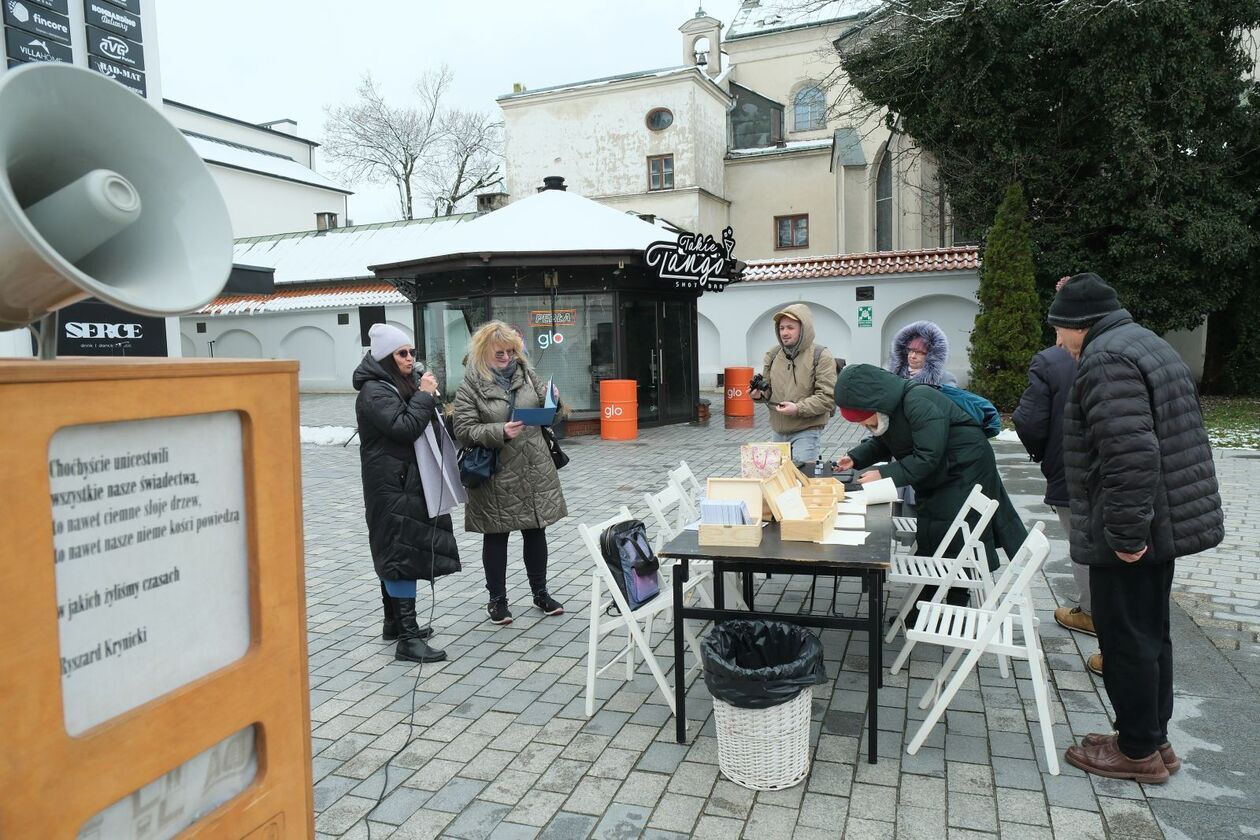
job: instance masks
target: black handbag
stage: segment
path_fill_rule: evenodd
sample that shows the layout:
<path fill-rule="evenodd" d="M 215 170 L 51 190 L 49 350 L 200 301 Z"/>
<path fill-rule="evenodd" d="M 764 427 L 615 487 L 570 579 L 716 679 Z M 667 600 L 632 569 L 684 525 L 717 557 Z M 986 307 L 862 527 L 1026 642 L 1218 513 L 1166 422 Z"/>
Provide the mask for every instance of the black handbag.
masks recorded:
<path fill-rule="evenodd" d="M 480 446 L 469 446 L 460 449 L 457 460 L 461 484 L 465 487 L 471 489 L 479 487 L 488 481 L 497 469 L 498 449 Z M 508 414 L 510 419 L 515 404 L 516 392 L 512 390 L 509 401 Z"/>
<path fill-rule="evenodd" d="M 569 463 L 570 458 L 561 448 L 554 434 L 553 429 L 549 426 L 542 426 L 541 431 L 544 438 L 547 443 L 554 464 L 557 470 L 562 468 Z"/>

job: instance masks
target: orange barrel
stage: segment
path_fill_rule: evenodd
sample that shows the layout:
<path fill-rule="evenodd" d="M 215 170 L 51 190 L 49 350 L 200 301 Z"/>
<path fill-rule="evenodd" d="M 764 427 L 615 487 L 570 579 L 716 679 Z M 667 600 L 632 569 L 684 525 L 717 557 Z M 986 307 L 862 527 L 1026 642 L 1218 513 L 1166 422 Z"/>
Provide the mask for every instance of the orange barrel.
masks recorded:
<path fill-rule="evenodd" d="M 601 438 L 607 440 L 633 440 L 637 438 L 637 380 L 627 380 L 605 379 L 600 381 Z"/>
<path fill-rule="evenodd" d="M 724 419 L 724 428 L 728 430 L 739 429 L 752 429 L 755 425 L 754 417 L 726 416 Z"/>
<path fill-rule="evenodd" d="M 755 371 L 752 367 L 727 367 L 724 374 L 725 396 L 724 413 L 728 416 L 749 417 L 753 416 L 753 402 L 749 394 L 749 387 Z"/>

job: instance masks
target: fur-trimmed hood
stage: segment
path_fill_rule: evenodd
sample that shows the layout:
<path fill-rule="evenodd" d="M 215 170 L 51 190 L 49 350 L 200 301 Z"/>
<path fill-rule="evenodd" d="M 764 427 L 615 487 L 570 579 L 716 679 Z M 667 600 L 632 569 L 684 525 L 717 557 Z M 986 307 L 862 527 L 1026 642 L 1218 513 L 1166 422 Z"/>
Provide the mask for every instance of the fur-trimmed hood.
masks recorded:
<path fill-rule="evenodd" d="M 948 340 L 943 330 L 933 322 L 924 320 L 909 324 L 897 332 L 892 342 L 886 368 L 895 375 L 921 383 L 933 385 L 956 382 L 956 378 L 945 369 L 949 351 Z M 907 356 L 907 345 L 916 337 L 921 337 L 929 346 L 923 369 L 913 378 L 910 373 Z"/>

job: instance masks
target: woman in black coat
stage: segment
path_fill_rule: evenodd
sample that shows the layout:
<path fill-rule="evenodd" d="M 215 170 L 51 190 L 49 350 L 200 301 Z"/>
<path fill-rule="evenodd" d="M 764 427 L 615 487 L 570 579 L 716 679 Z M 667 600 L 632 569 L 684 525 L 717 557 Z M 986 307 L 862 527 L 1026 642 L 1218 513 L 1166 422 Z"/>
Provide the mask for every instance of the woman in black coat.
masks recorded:
<path fill-rule="evenodd" d="M 431 517 L 427 509 L 414 445 L 431 423 L 439 434 L 447 434 L 439 418 L 436 378 L 427 372 L 415 383 L 415 350 L 408 335 L 388 324 L 376 324 L 370 328 L 371 348 L 353 375 L 353 385 L 359 393 L 356 404 L 366 517 L 375 571 L 382 583 L 385 616 L 384 639 L 398 638 L 395 660 L 430 662 L 445 660 L 445 653 L 426 644 L 433 633 L 431 626 L 419 627 L 416 618 L 416 582 L 460 571 L 458 551 L 449 514 Z"/>

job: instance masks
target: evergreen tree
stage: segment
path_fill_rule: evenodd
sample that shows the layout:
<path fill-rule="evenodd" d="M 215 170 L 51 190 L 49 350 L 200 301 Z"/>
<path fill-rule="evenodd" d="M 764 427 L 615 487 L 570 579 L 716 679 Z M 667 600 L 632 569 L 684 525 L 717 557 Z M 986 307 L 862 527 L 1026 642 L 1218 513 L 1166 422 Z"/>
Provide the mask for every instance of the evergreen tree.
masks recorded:
<path fill-rule="evenodd" d="M 879 112 L 885 126 L 903 131 L 935 160 L 958 227 L 985 231 L 1008 184 L 1020 181 L 1026 194 L 1042 304 L 1047 304 L 1058 276 L 1095 271 L 1118 290 L 1122 302 L 1142 324 L 1157 331 L 1198 326 L 1205 314 L 1231 307 L 1255 277 L 1257 183 L 1247 175 L 1260 153 L 1254 128 L 1260 98 L 1254 77 L 1253 33 L 1260 25 L 1260 1 L 1250 0 L 891 0 L 836 42 L 849 88 L 833 96 L 857 120 Z"/>
<path fill-rule="evenodd" d="M 1031 358 L 1041 347 L 1041 310 L 1035 286 L 1033 256 L 1023 188 L 1017 183 L 1008 187 L 985 245 L 978 296 L 981 305 L 971 338 L 971 389 L 989 398 L 1000 410 L 1013 410 L 1027 383 L 1027 371 Z"/>

